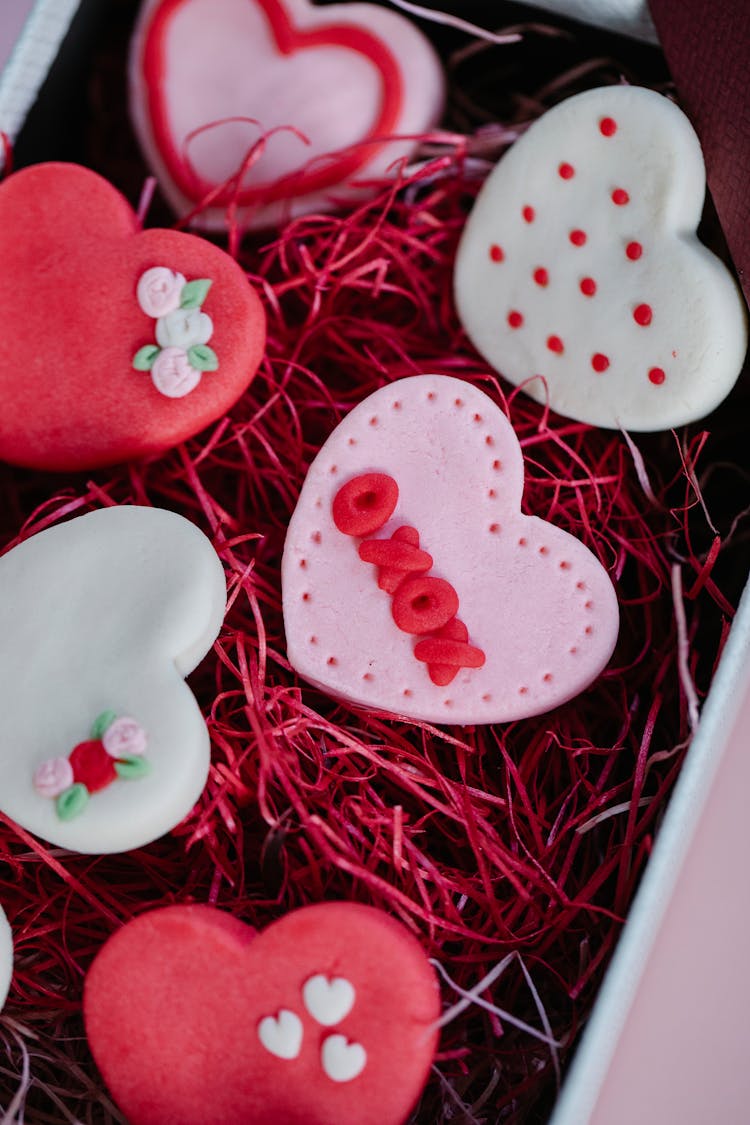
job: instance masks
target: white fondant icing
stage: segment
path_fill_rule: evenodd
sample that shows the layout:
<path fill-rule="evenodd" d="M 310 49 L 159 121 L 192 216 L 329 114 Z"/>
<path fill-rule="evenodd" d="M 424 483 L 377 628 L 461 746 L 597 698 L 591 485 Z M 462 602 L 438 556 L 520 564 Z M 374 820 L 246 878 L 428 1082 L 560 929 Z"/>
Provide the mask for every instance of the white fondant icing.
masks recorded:
<path fill-rule="evenodd" d="M 268 1016 L 261 1020 L 258 1026 L 258 1037 L 262 1045 L 268 1052 L 281 1059 L 290 1060 L 297 1058 L 301 1049 L 303 1038 L 303 1026 L 299 1017 L 293 1012 L 287 1009 L 281 1009 L 276 1016 Z"/>
<path fill-rule="evenodd" d="M 705 193 L 705 173 L 699 142 L 686 116 L 666 98 L 647 89 L 623 86 L 592 90 L 572 97 L 544 115 L 507 153 L 482 187 L 459 244 L 455 272 L 455 296 L 460 317 L 473 343 L 498 371 L 538 401 L 545 401 L 547 386 L 550 406 L 559 413 L 599 426 L 650 431 L 673 427 L 705 416 L 729 393 L 742 367 L 748 343 L 743 301 L 729 271 L 695 237 Z M 650 324 L 638 324 L 635 311 L 646 304 L 652 313 Z M 582 231 L 586 240 L 578 246 L 570 240 L 572 231 Z M 608 366 L 597 372 L 592 357 L 605 357 Z M 617 128 L 607 135 L 600 125 L 610 118 Z M 633 243 L 643 251 L 631 259 L 627 249 Z M 628 202 L 617 204 L 612 195 L 624 191 Z M 524 322 L 513 328 L 508 319 L 518 313 Z M 581 287 L 594 282 L 596 293 L 586 295 Z M 539 269 L 547 272 L 541 285 L 534 277 Z M 524 208 L 533 208 L 533 217 L 524 220 Z M 563 350 L 549 349 L 557 337 Z"/>
<path fill-rule="evenodd" d="M 349 1013 L 354 1005 L 356 996 L 354 987 L 347 979 L 340 977 L 329 978 L 321 974 L 317 974 L 307 980 L 303 987 L 303 1001 L 308 1012 L 321 1026 L 333 1026 L 343 1020 Z"/>
<path fill-rule="evenodd" d="M 175 347 L 187 350 L 192 346 L 209 343 L 213 332 L 213 324 L 210 316 L 196 309 L 183 309 L 179 308 L 157 319 L 155 327 L 155 335 L 157 342 L 162 348 Z"/>
<path fill-rule="evenodd" d="M 4 912 L 0 906 L 0 1011 L 3 1007 L 9 990 L 12 975 L 13 963 L 13 947 L 11 930 Z"/>
<path fill-rule="evenodd" d="M 20 825 L 54 844 L 85 853 L 112 853 L 143 846 L 173 828 L 190 810 L 204 787 L 209 763 L 209 737 L 200 710 L 184 679 L 206 654 L 218 632 L 225 612 L 226 588 L 222 565 L 206 537 L 185 518 L 155 508 L 120 506 L 93 512 L 39 533 L 0 558 L 0 808 Z M 78 743 L 86 741 L 96 716 L 107 710 L 136 719 L 148 733 L 149 774 L 135 782 L 120 780 L 92 796 L 81 816 L 67 822 L 59 820 L 53 802 L 37 794 L 33 784 L 34 772 L 42 762 L 60 756 L 67 757 Z"/>
<path fill-rule="evenodd" d="M 327 1037 L 323 1043 L 321 1050 L 321 1065 L 324 1072 L 332 1081 L 339 1083 L 345 1083 L 353 1080 L 361 1074 L 367 1064 L 367 1054 L 365 1049 L 361 1044 L 354 1042 L 348 1042 L 344 1035 L 335 1034 Z"/>

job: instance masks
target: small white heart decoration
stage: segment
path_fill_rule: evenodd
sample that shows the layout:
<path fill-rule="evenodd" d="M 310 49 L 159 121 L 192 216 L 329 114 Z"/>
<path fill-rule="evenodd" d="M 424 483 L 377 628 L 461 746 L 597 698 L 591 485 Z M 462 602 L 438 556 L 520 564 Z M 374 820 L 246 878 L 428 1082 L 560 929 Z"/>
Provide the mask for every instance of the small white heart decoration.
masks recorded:
<path fill-rule="evenodd" d="M 289 1009 L 281 1009 L 276 1017 L 268 1016 L 261 1020 L 258 1026 L 258 1038 L 265 1049 L 273 1055 L 281 1059 L 290 1060 L 297 1058 L 301 1049 L 303 1038 L 303 1026 L 299 1017 Z"/>
<path fill-rule="evenodd" d="M 336 1034 L 327 1037 L 323 1043 L 321 1051 L 321 1063 L 324 1073 L 333 1081 L 339 1083 L 350 1082 L 359 1076 L 365 1068 L 367 1061 L 367 1054 L 364 1047 L 360 1044 L 355 1042 L 348 1042 L 344 1035 Z"/>
<path fill-rule="evenodd" d="M 13 948 L 11 931 L 5 915 L 0 906 L 0 1011 L 3 1007 L 9 990 L 12 975 L 13 959 Z"/>
<path fill-rule="evenodd" d="M 88 854 L 122 852 L 145 845 L 172 829 L 188 814 L 206 783 L 211 745 L 203 716 L 185 678 L 206 655 L 219 630 L 225 613 L 226 587 L 222 564 L 206 537 L 189 521 L 171 512 L 146 507 L 120 506 L 100 510 L 52 527 L 22 542 L 0 560 L 0 809 L 21 826 L 55 845 Z M 99 764 L 109 756 L 91 726 L 104 713 L 119 717 L 120 746 L 137 736 L 134 768 L 143 763 L 137 780 L 122 773 L 97 789 L 88 787 L 71 763 L 73 752 L 87 746 Z M 83 810 L 67 818 L 60 815 L 59 799 L 76 789 L 83 798 Z M 128 758 L 127 747 L 109 759 Z M 56 775 L 38 779 L 47 766 Z"/>
<path fill-rule="evenodd" d="M 329 978 L 322 974 L 316 974 L 305 982 L 303 989 L 303 1000 L 308 1013 L 320 1024 L 327 1027 L 332 1026 L 342 1021 L 350 1013 L 356 998 L 355 989 L 347 979 L 340 977 Z"/>

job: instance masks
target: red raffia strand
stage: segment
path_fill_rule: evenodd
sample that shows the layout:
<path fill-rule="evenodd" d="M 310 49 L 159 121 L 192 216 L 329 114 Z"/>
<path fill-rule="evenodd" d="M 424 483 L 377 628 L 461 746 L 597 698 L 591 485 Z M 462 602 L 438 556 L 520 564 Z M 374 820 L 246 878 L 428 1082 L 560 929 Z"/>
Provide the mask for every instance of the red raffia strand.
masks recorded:
<path fill-rule="evenodd" d="M 344 213 L 306 216 L 248 246 L 230 226 L 229 239 L 269 311 L 268 352 L 251 387 L 228 416 L 162 458 L 83 476 L 48 476 L 0 466 L 0 547 L 105 504 L 155 504 L 186 515 L 209 535 L 226 568 L 230 609 L 215 647 L 189 681 L 208 720 L 214 753 L 206 791 L 185 821 L 166 838 L 126 856 L 82 857 L 45 845 L 0 817 L 0 895 L 17 938 L 14 986 L 0 1025 L 0 1103 L 3 1123 L 121 1122 L 88 1053 L 80 1015 L 83 976 L 103 940 L 126 920 L 160 904 L 208 901 L 259 927 L 305 903 L 337 898 L 371 903 L 388 911 L 417 935 L 439 971 L 444 1000 L 440 1052 L 413 1121 L 425 1125 L 462 1121 L 486 1124 L 543 1120 L 621 930 L 689 740 L 694 706 L 707 692 L 738 596 L 748 528 L 742 501 L 726 488 L 727 468 L 712 481 L 737 415 L 736 407 L 710 420 L 714 430 L 631 438 L 558 417 L 500 379 L 478 358 L 460 329 L 450 297 L 454 249 L 479 179 L 469 137 L 435 149 L 434 137 L 419 160 Z M 429 371 L 450 374 L 482 387 L 508 414 L 521 441 L 526 467 L 525 509 L 573 533 L 598 555 L 617 585 L 623 619 L 617 650 L 609 667 L 587 693 L 549 715 L 494 727 L 441 728 L 356 711 L 297 681 L 285 657 L 279 569 L 285 531 L 307 468 L 330 431 L 354 404 L 388 381 Z"/>

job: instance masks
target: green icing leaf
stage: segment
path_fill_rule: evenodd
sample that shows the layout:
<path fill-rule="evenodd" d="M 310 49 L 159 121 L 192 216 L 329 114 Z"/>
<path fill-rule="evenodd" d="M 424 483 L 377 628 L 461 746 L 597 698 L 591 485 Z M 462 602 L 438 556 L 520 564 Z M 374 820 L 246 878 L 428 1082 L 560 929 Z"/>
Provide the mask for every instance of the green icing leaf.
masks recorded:
<path fill-rule="evenodd" d="M 135 355 L 132 362 L 133 368 L 139 371 L 150 371 L 161 349 L 156 345 L 146 345 L 140 348 Z"/>
<path fill-rule="evenodd" d="M 150 763 L 142 757 L 133 755 L 124 757 L 115 761 L 115 770 L 119 777 L 126 780 L 134 780 L 145 776 L 150 773 Z"/>
<path fill-rule="evenodd" d="M 101 739 L 108 728 L 114 721 L 117 717 L 116 713 L 111 710 L 107 710 L 99 715 L 92 726 L 91 731 L 91 739 Z"/>
<path fill-rule="evenodd" d="M 181 292 L 180 307 L 184 309 L 195 309 L 200 307 L 205 299 L 212 284 L 212 279 L 196 279 L 184 285 Z"/>
<path fill-rule="evenodd" d="M 81 783 L 75 783 L 59 795 L 56 801 L 56 809 L 59 819 L 67 821 L 79 816 L 89 802 L 89 793 L 85 785 Z"/>
<path fill-rule="evenodd" d="M 216 353 L 207 344 L 198 344 L 190 347 L 187 352 L 188 360 L 192 367 L 199 371 L 216 371 L 219 365 Z"/>

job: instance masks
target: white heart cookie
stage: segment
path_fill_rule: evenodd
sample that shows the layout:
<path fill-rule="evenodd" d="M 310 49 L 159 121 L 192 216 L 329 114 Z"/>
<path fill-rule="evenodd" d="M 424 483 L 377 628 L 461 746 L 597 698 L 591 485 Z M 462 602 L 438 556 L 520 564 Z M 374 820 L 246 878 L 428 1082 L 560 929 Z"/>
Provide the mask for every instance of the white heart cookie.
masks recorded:
<path fill-rule="evenodd" d="M 322 974 L 316 974 L 307 980 L 303 987 L 303 1001 L 308 1012 L 321 1026 L 333 1026 L 341 1022 L 350 1012 L 355 1002 L 355 991 L 350 981 L 342 977 L 329 978 Z"/>
<path fill-rule="evenodd" d="M 209 764 L 209 737 L 195 698 L 184 680 L 210 649 L 224 617 L 226 588 L 222 565 L 206 537 L 187 520 L 171 512 L 152 508 L 123 506 L 103 509 L 44 530 L 0 558 L 0 809 L 20 825 L 56 845 L 85 853 L 114 853 L 140 847 L 169 831 L 186 816 L 204 788 Z"/>
<path fill-rule="evenodd" d="M 380 389 L 356 406 L 333 432 L 311 466 L 289 525 L 282 563 L 283 606 L 289 662 L 308 681 L 350 702 L 428 721 L 465 724 L 508 721 L 542 713 L 575 696 L 593 681 L 612 655 L 620 617 L 614 587 L 600 562 L 580 541 L 547 521 L 522 514 L 523 458 L 512 425 L 486 394 L 461 380 L 439 375 L 408 377 Z M 336 514 L 337 498 L 370 476 L 391 481 L 392 503 L 375 528 L 343 532 Z M 377 559 L 382 551 L 415 560 L 414 579 L 402 570 L 402 581 L 389 582 Z M 443 619 L 427 628 L 413 617 L 431 609 L 433 595 Z M 376 497 L 367 486 L 361 496 L 365 506 Z M 456 625 L 464 630 L 463 636 L 444 633 Z"/>
<path fill-rule="evenodd" d="M 594 425 L 648 432 L 673 427 L 706 416 L 729 393 L 741 370 L 748 342 L 743 300 L 728 270 L 695 237 L 705 195 L 705 174 L 700 144 L 686 116 L 666 98 L 646 89 L 622 86 L 591 90 L 568 99 L 538 120 L 501 160 L 480 191 L 457 251 L 454 284 L 458 312 L 470 339 L 493 367 L 540 402 L 547 400 L 555 411 Z"/>
<path fill-rule="evenodd" d="M 8 994 L 12 976 L 13 962 L 13 947 L 11 931 L 2 907 L 0 907 L 0 1011 L 2 1009 Z"/>

